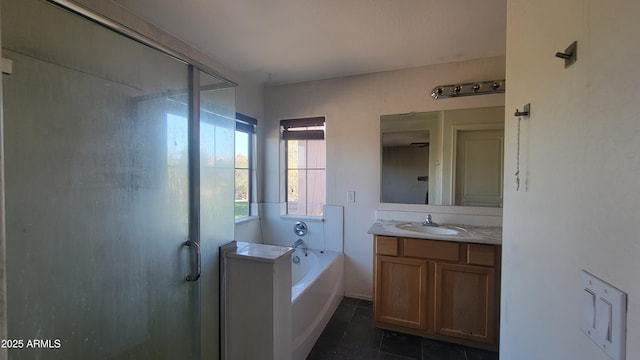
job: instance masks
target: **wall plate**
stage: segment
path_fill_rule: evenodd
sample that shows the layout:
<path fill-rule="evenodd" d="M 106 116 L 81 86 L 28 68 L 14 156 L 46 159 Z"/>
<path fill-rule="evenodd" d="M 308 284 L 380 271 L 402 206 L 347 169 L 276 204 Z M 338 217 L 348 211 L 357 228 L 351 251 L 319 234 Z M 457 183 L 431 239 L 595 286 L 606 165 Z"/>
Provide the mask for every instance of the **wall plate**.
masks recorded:
<path fill-rule="evenodd" d="M 570 57 L 564 60 L 564 67 L 567 68 L 572 65 L 577 61 L 577 41 L 574 41 L 570 46 L 566 48 L 565 53 L 570 55 Z"/>
<path fill-rule="evenodd" d="M 583 332 L 606 353 L 615 360 L 624 360 L 626 357 L 626 324 L 627 302 L 627 294 L 598 278 L 584 270 L 581 270 L 581 322 L 580 326 Z"/>

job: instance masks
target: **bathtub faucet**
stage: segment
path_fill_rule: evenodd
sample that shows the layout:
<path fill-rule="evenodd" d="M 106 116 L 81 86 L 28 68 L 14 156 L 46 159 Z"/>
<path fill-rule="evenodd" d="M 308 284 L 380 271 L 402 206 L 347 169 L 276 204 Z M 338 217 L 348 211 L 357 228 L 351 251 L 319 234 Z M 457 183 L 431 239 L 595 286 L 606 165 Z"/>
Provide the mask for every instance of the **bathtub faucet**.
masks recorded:
<path fill-rule="evenodd" d="M 290 246 L 294 248 L 294 249 L 299 247 L 303 245 L 303 243 L 304 243 L 302 239 L 298 239 Z M 305 258 L 307 255 L 307 249 L 306 247 L 302 247 Z"/>

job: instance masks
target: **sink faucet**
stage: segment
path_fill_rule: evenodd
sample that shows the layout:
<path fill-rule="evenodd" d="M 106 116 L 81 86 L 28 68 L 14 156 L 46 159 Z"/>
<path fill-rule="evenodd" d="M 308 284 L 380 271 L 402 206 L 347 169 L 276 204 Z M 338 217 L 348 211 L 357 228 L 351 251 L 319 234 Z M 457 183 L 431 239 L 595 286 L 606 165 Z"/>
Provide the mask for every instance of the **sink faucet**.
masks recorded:
<path fill-rule="evenodd" d="M 432 223 L 432 218 L 431 214 L 427 214 L 427 215 L 424 222 L 420 225 L 425 226 L 431 226 L 435 227 L 439 226 L 439 225 L 433 222 Z"/>

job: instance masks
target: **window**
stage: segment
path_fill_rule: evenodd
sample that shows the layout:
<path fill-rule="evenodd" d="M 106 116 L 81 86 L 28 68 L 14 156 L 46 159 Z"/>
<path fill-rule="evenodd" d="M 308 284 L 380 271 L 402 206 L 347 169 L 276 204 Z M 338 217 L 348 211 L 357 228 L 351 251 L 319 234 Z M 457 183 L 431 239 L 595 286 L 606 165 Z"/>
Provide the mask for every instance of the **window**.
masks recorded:
<path fill-rule="evenodd" d="M 312 118 L 280 120 L 282 138 L 285 142 L 286 162 L 286 192 L 287 214 L 293 215 L 316 216 L 321 216 L 326 194 L 326 176 L 325 117 L 315 117 Z"/>
<path fill-rule="evenodd" d="M 235 149 L 235 219 L 252 216 L 250 208 L 252 198 L 254 177 L 253 166 L 253 161 L 255 137 L 255 129 L 257 124 L 257 120 L 242 114 L 236 112 Z"/>

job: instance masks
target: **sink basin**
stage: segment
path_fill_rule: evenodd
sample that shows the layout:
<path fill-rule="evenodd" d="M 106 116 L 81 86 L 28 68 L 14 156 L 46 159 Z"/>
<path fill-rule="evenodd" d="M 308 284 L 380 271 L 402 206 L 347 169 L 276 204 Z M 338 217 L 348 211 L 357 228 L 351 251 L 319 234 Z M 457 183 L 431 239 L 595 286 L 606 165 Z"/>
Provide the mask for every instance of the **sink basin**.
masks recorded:
<path fill-rule="evenodd" d="M 441 235 L 458 235 L 467 231 L 458 227 L 442 225 L 443 226 L 423 226 L 418 223 L 402 223 L 395 226 L 399 229 L 416 232 L 424 234 Z"/>

